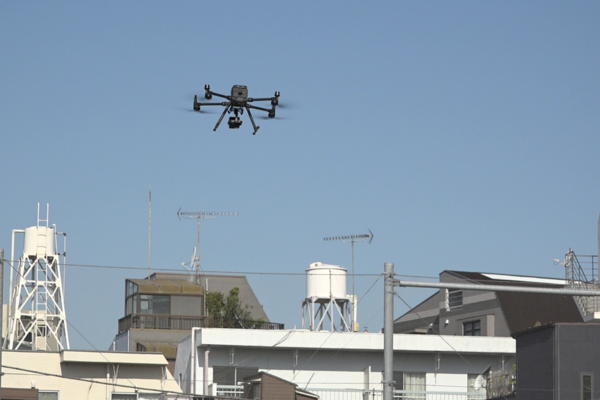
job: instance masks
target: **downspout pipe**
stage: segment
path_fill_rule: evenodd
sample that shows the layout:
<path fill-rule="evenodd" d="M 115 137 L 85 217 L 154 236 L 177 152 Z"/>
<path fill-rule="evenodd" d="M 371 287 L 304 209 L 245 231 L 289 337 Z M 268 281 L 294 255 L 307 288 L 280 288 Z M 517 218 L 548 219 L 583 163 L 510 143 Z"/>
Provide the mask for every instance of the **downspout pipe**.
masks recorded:
<path fill-rule="evenodd" d="M 194 327 L 193 326 L 191 335 L 190 364 L 190 376 L 191 380 L 190 385 L 190 390 L 192 394 L 196 394 L 195 390 L 196 386 L 196 351 L 197 353 L 195 336 L 198 328 Z"/>
<path fill-rule="evenodd" d="M 204 374 L 204 396 L 208 396 L 208 390 L 209 392 L 208 385 L 208 368 L 209 362 L 210 346 L 207 345 L 204 356 L 204 370 L 203 368 Z"/>

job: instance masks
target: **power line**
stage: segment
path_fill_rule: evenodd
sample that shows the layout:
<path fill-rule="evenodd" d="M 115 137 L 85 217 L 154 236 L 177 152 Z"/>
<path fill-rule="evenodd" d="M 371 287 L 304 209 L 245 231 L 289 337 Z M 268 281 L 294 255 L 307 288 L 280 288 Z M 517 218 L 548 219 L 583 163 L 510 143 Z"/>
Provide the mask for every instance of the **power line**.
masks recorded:
<path fill-rule="evenodd" d="M 110 383 L 103 381 L 84 378 L 73 377 L 60 375 L 36 370 L 32 370 L 24 368 L 2 364 L 2 368 L 4 369 L 4 375 L 18 375 L 9 373 L 11 372 L 6 372 L 6 368 L 18 371 L 27 372 L 33 374 L 65 379 L 97 384 L 131 389 L 138 390 L 142 390 L 157 393 L 171 394 L 182 395 L 193 395 L 191 394 L 159 389 L 142 387 L 133 385 L 133 386 L 115 383 Z"/>

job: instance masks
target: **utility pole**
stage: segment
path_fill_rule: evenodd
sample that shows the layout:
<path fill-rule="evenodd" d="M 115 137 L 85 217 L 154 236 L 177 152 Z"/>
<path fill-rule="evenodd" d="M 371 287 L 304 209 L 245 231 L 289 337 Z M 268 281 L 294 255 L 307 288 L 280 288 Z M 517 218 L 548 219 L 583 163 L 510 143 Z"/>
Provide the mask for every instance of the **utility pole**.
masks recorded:
<path fill-rule="evenodd" d="M 4 249 L 0 249 L 0 307 L 0 321 L 3 321 L 4 316 L 3 313 L 4 296 L 3 292 L 4 282 Z M 0 345 L 0 399 L 1 397 L 1 386 L 2 388 L 1 380 L 3 375 L 2 368 L 2 349 L 4 344 L 3 342 L 1 347 Z M 3 337 L 4 332 L 2 330 L 2 325 L 0 322 L 0 339 L 4 341 L 4 335 Z"/>
<path fill-rule="evenodd" d="M 383 395 L 383 400 L 393 400 L 394 381 L 393 380 L 393 313 L 394 291 L 394 263 L 384 263 L 384 270 L 385 283 L 384 288 L 384 377 L 383 384 L 384 388 Z"/>

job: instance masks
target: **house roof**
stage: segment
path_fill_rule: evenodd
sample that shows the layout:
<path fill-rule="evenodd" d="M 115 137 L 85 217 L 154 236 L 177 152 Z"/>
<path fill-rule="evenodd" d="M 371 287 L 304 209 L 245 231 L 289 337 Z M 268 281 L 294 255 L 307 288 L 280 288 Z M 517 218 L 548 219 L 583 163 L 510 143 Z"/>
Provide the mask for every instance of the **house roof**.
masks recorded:
<path fill-rule="evenodd" d="M 578 326 L 595 327 L 599 327 L 600 323 L 594 323 L 588 322 L 586 323 L 550 323 L 548 324 L 535 326 L 512 334 L 512 337 L 516 339 L 521 336 L 534 332 L 540 331 L 548 329 L 553 329 L 557 327 L 570 326 Z"/>
<path fill-rule="evenodd" d="M 537 325 L 543 325 L 556 322 L 567 322 L 571 323 L 584 322 L 573 297 L 564 295 L 535 293 L 511 292 L 497 292 L 495 293 L 511 333 L 515 333 Z M 565 286 L 565 281 L 560 279 L 545 278 L 526 276 L 456 271 L 443 271 L 450 274 L 461 277 L 470 281 L 484 285 L 500 285 L 557 288 Z"/>
<path fill-rule="evenodd" d="M 160 293 L 167 294 L 202 294 L 203 290 L 202 286 L 198 285 L 193 282 L 180 280 L 158 279 L 127 279 L 130 281 L 138 285 L 138 293 L 149 293 L 156 294 Z"/>
<path fill-rule="evenodd" d="M 338 351 L 342 348 L 346 351 L 368 352 L 373 351 L 384 351 L 384 335 L 380 333 L 355 333 L 301 330 L 276 330 L 209 328 L 198 328 L 191 333 L 195 336 L 195 343 L 196 347 L 228 348 L 241 346 L 269 351 L 277 349 L 289 349 L 329 351 Z M 514 339 L 507 337 L 483 337 L 450 336 L 442 340 L 433 335 L 393 334 L 393 345 L 394 351 L 427 353 L 443 352 L 460 352 L 464 354 L 515 354 Z M 191 335 L 179 342 L 191 341 Z"/>
<path fill-rule="evenodd" d="M 262 376 L 267 376 L 277 380 L 288 384 L 291 386 L 293 386 L 296 393 L 301 393 L 302 395 L 316 399 L 319 399 L 319 396 L 306 390 L 299 388 L 297 383 L 292 382 L 284 379 L 275 375 L 262 371 L 257 374 L 244 378 L 245 383 L 249 382 L 253 382 L 262 381 Z"/>
<path fill-rule="evenodd" d="M 159 272 L 151 274 L 150 279 L 127 279 L 139 285 L 138 291 L 148 293 L 182 293 L 189 294 L 202 292 L 204 285 L 207 292 L 220 292 L 227 296 L 232 288 L 239 287 L 239 300 L 243 306 L 248 306 L 248 310 L 253 319 L 262 319 L 269 323 L 270 321 L 246 277 L 241 275 L 231 275 L 201 274 L 199 278 L 202 285 L 195 283 L 196 276 L 192 274 L 178 273 Z M 154 290 L 157 292 L 148 292 Z"/>
<path fill-rule="evenodd" d="M 121 352 L 105 351 L 107 352 L 93 351 L 65 350 L 60 352 L 60 363 L 70 363 L 117 364 L 129 364 L 152 365 L 156 365 L 158 366 L 169 365 L 163 354 L 159 353 L 147 353 Z"/>

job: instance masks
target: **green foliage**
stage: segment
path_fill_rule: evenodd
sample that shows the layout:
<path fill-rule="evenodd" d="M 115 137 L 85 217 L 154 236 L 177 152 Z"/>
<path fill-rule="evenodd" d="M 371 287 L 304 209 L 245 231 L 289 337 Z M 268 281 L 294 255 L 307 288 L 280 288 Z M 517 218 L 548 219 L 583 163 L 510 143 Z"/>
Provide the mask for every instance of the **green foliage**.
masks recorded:
<path fill-rule="evenodd" d="M 235 287 L 230 290 L 228 297 L 219 292 L 208 292 L 206 295 L 206 303 L 208 316 L 212 318 L 214 326 L 226 328 L 245 328 L 254 327 L 260 321 L 252 321 L 250 311 L 248 306 L 242 306 L 239 297 L 239 288 Z"/>

